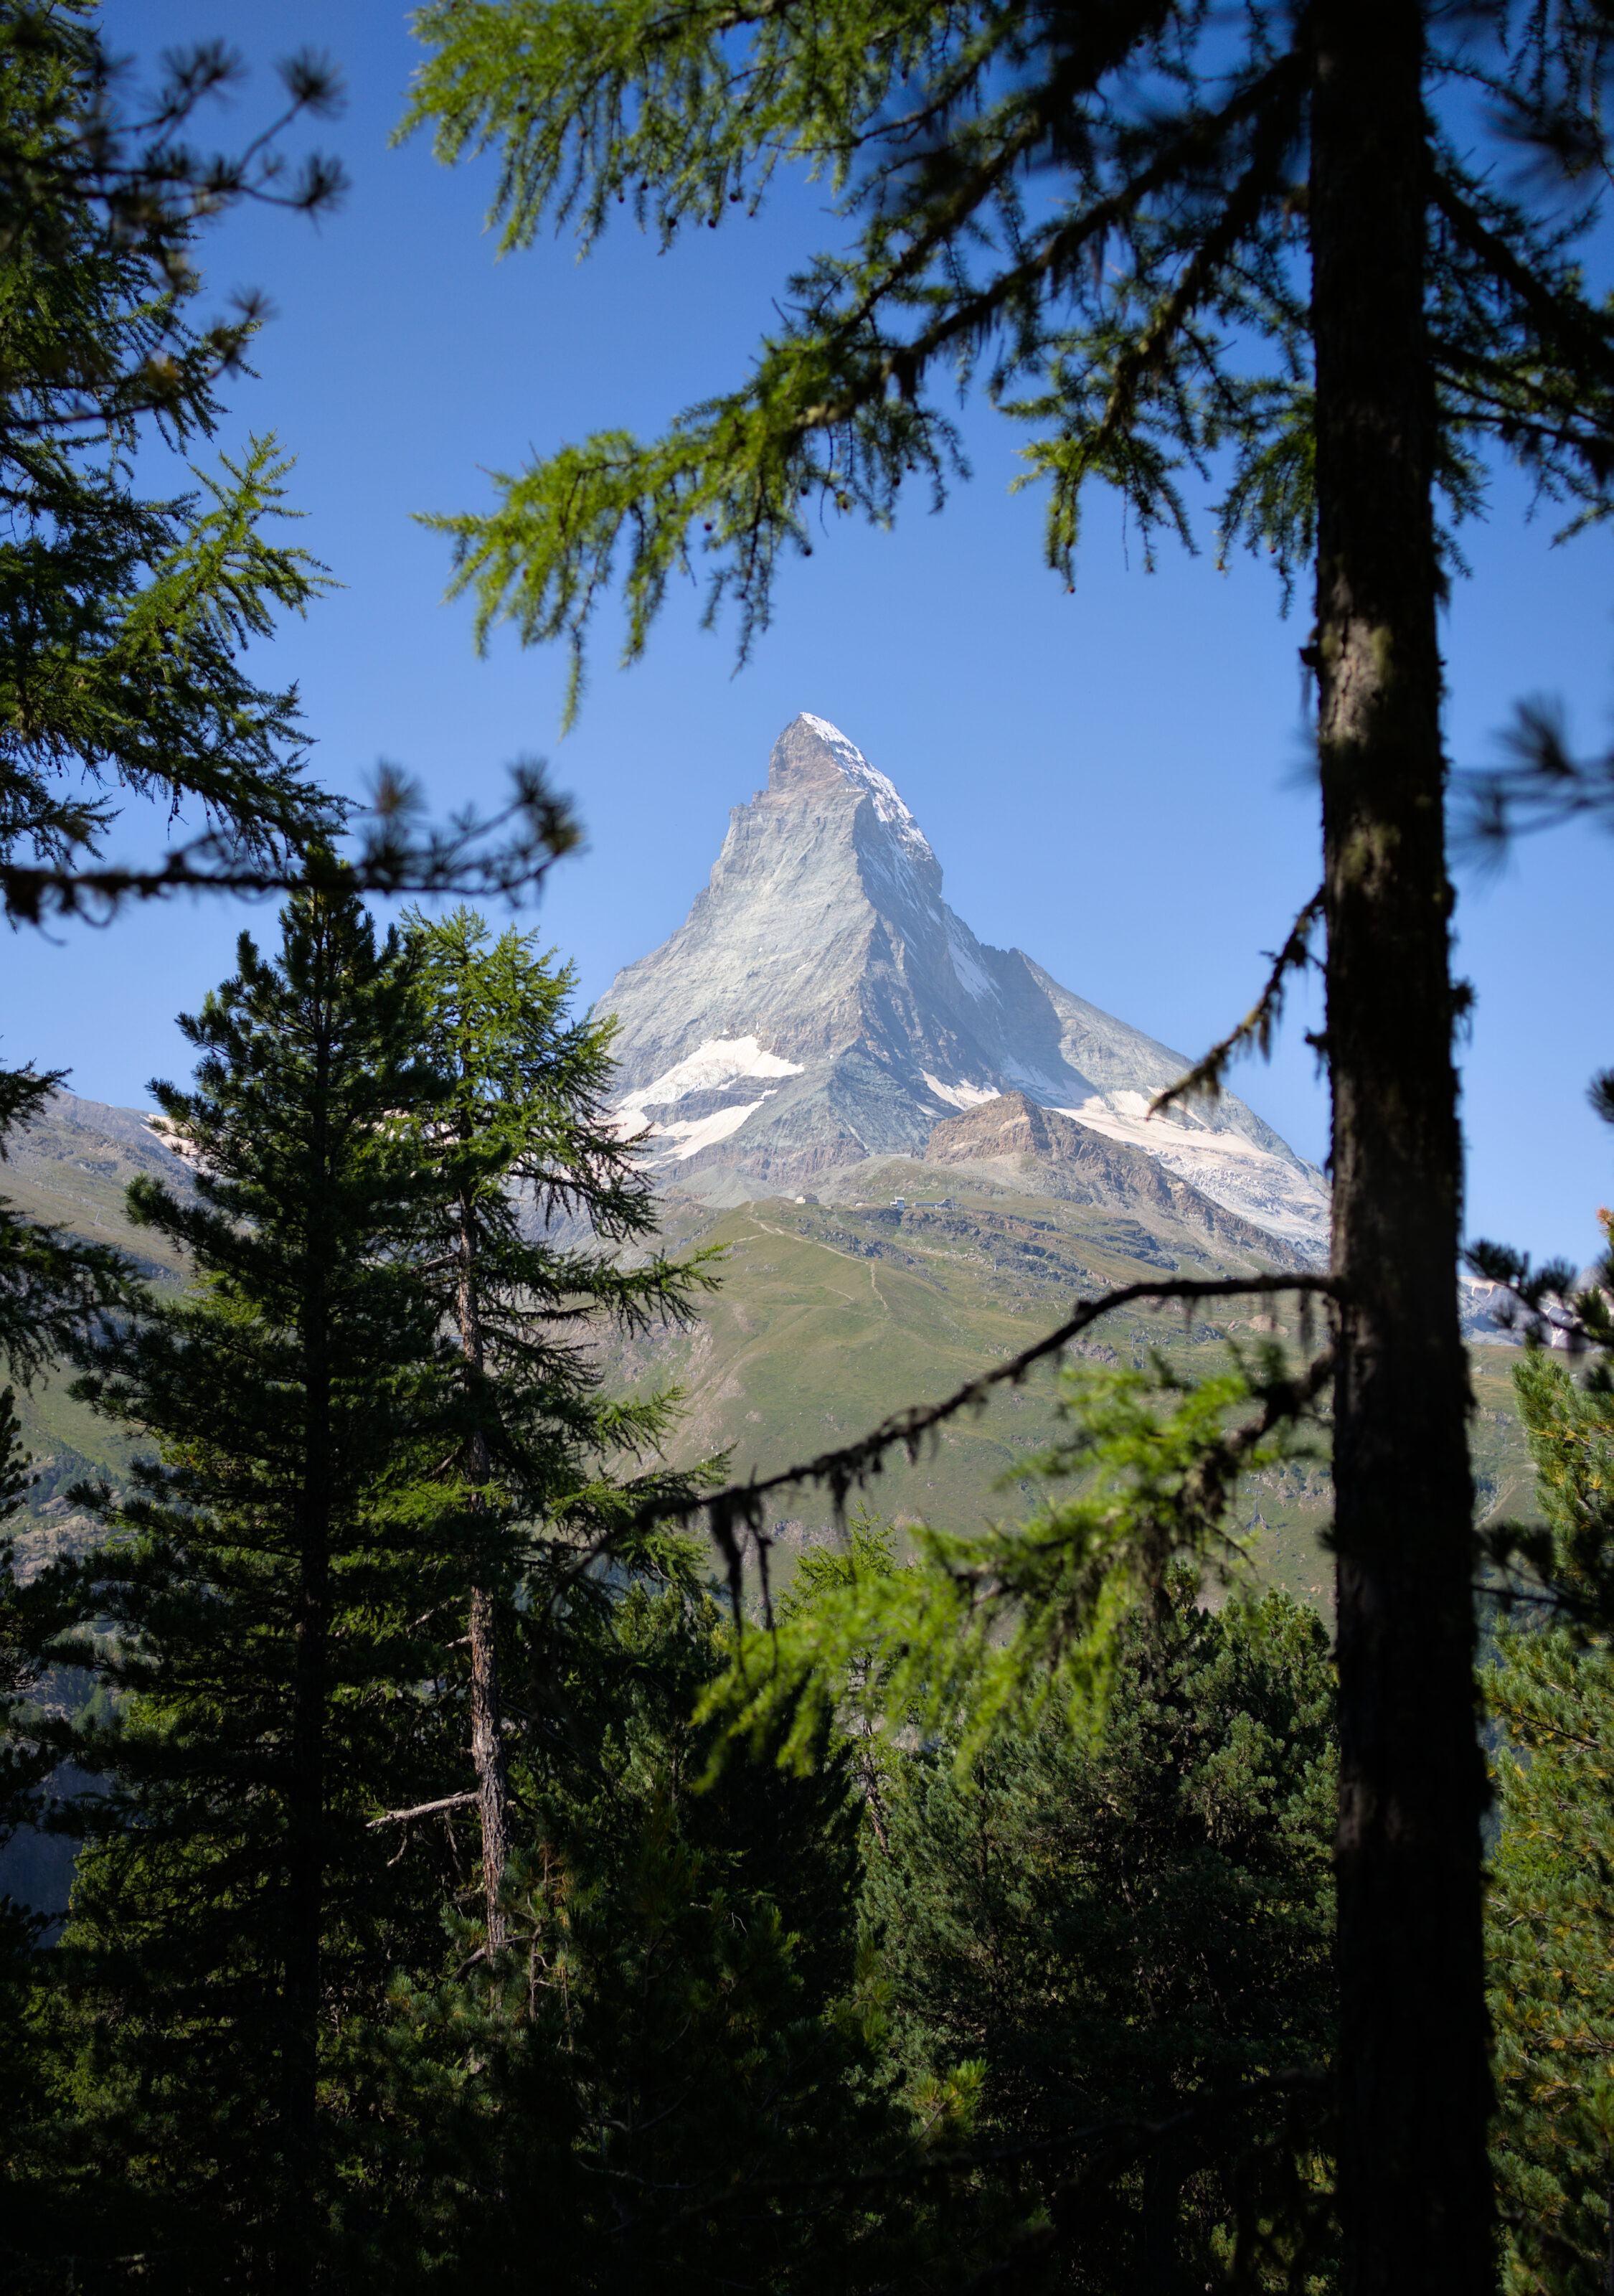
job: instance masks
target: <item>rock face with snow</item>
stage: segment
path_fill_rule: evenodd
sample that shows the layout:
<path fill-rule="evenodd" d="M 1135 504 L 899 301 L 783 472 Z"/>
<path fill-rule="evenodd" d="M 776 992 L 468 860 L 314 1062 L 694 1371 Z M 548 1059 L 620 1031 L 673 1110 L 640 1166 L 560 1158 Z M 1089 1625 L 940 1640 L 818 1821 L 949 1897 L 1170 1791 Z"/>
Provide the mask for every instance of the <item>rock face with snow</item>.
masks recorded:
<path fill-rule="evenodd" d="M 1308 1238 L 1284 1236 L 1217 1201 L 1151 1152 L 1013 1093 L 1003 1094 L 967 1112 L 946 1119 L 933 1128 L 924 1153 L 927 1165 L 1035 1168 L 1040 1193 L 1126 1212 L 1151 1211 L 1198 1234 L 1215 1248 L 1241 1256 L 1255 1252 L 1286 1267 L 1310 1266 L 1317 1255 Z"/>
<path fill-rule="evenodd" d="M 766 788 L 733 812 L 722 851 L 685 923 L 660 948 L 621 972 L 602 1006 L 618 1015 L 621 1124 L 642 1134 L 661 1179 L 730 1197 L 777 1193 L 870 1157 L 924 1152 L 938 1123 L 1008 1095 L 1145 1157 L 1211 1201 L 1305 1250 L 1326 1238 L 1327 1197 L 1320 1175 L 1234 1097 L 1145 1121 L 1150 1097 L 1184 1071 L 1186 1059 L 1065 989 L 1023 952 L 984 946 L 942 898 L 942 868 L 893 784 L 832 725 L 805 712 L 774 742 Z"/>

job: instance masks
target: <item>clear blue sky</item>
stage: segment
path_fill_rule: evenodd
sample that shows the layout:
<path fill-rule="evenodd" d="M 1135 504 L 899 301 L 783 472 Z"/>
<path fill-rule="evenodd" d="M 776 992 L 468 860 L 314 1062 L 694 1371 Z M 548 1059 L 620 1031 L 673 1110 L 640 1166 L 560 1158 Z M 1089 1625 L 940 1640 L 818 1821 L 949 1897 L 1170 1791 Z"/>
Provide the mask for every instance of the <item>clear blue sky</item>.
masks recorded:
<path fill-rule="evenodd" d="M 1224 575 L 1174 552 L 1148 577 L 1110 500 L 1094 497 L 1075 596 L 1042 569 L 1038 499 L 1008 495 L 1016 437 L 984 408 L 964 417 L 976 476 L 938 520 L 915 498 L 894 534 L 833 528 L 782 583 L 775 625 L 736 677 L 733 627 L 703 634 L 696 595 L 676 596 L 642 665 L 623 674 L 605 624 L 579 728 L 558 737 L 564 661 L 501 636 L 479 661 L 465 606 L 442 603 L 448 554 L 410 514 L 485 504 L 487 472 L 607 424 L 649 430 L 740 373 L 787 267 L 824 235 L 816 193 L 802 185 L 662 257 L 627 226 L 579 267 L 567 242 L 498 263 L 482 225 L 491 169 L 441 170 L 422 142 L 388 150 L 414 54 L 402 11 L 376 0 L 282 1 L 250 12 L 207 0 L 117 0 L 107 13 L 114 45 L 138 55 L 218 31 L 240 39 L 258 70 L 209 135 L 223 144 L 250 130 L 273 100 L 272 60 L 307 42 L 326 46 L 348 76 L 348 111 L 319 138 L 340 150 L 355 182 L 348 202 L 317 229 L 278 214 L 238 216 L 206 244 L 209 291 L 260 285 L 276 307 L 221 443 L 272 429 L 293 454 L 301 538 L 345 585 L 262 657 L 265 677 L 299 679 L 321 774 L 354 791 L 381 756 L 417 772 L 439 807 L 496 800 L 508 759 L 545 753 L 585 818 L 589 850 L 555 875 L 537 917 L 544 935 L 576 960 L 586 998 L 680 922 L 720 847 L 728 809 L 760 785 L 772 738 L 800 708 L 832 718 L 897 783 L 939 854 L 950 901 L 986 940 L 1024 947 L 1069 987 L 1186 1052 L 1198 1052 L 1241 1014 L 1317 873 L 1316 800 L 1304 780 L 1298 615 L 1284 623 L 1271 571 L 1245 560 Z M 1462 882 L 1460 962 L 1479 992 L 1464 1072 L 1471 1231 L 1587 1257 L 1597 1242 L 1593 1208 L 1614 1197 L 1614 1138 L 1585 1108 L 1585 1078 L 1614 1058 L 1603 946 L 1614 840 L 1569 830 L 1527 847 L 1496 883 Z M 141 1104 L 152 1074 L 184 1075 L 186 1050 L 171 1021 L 228 970 L 238 929 L 273 930 L 268 913 L 214 904 L 7 942 L 4 1055 L 68 1065 L 86 1096 Z M 1483 761 L 1517 697 L 1561 693 L 1585 742 L 1605 741 L 1614 687 L 1614 550 L 1606 534 L 1554 551 L 1515 480 L 1503 478 L 1446 626 L 1453 756 Z M 1274 1063 L 1244 1067 L 1238 1087 L 1303 1153 L 1322 1157 L 1327 1111 L 1301 1032 L 1316 1016 L 1298 1000 Z"/>

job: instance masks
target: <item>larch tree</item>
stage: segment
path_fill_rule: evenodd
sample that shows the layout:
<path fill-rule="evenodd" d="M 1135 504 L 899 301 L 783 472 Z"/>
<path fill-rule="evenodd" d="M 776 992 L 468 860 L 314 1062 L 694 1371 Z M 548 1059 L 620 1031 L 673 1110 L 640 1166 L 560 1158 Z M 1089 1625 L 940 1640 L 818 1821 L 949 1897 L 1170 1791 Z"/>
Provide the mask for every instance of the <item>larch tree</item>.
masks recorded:
<path fill-rule="evenodd" d="M 515 1625 L 517 1587 L 555 1559 L 545 1529 L 561 1529 L 565 1570 L 578 1567 L 571 1533 L 584 1544 L 615 1500 L 630 1510 L 653 1491 L 614 1492 L 609 1479 L 625 1454 L 654 1449 L 668 1423 L 669 1398 L 610 1401 L 601 1393 L 601 1340 L 682 1312 L 708 1281 L 699 1266 L 632 1249 L 655 1235 L 659 1208 L 632 1146 L 609 1118 L 611 1026 L 569 1012 L 576 975 L 511 927 L 495 938 L 482 918 L 463 907 L 438 920 L 414 915 L 410 933 L 426 1002 L 424 1046 L 445 1091 L 416 1119 L 415 1146 L 437 1188 L 435 1213 L 417 1271 L 458 1340 L 462 1423 L 456 1466 L 467 1497 L 463 1518 L 471 1583 L 468 1625 L 471 1745 L 480 1824 L 487 1947 L 496 1953 L 505 1941 L 501 1886 L 512 1841 L 499 1656 Z"/>
<path fill-rule="evenodd" d="M 415 19 L 428 50 L 404 128 L 430 127 L 443 159 L 497 150 L 495 217 L 512 248 L 555 218 L 593 241 L 620 202 L 667 242 L 755 208 L 782 167 L 831 179 L 842 239 L 794 278 L 745 381 L 676 417 L 657 439 L 606 430 L 498 478 L 490 510 L 442 518 L 483 635 L 508 618 L 524 639 L 569 642 L 578 678 L 590 618 L 619 579 L 635 657 L 676 574 L 709 569 L 709 611 L 736 604 L 743 643 L 766 621 L 775 570 L 823 511 L 889 520 L 910 475 L 937 494 L 958 459 L 942 393 L 971 379 L 1028 430 L 1027 474 L 1048 487 L 1047 558 L 1069 581 L 1088 480 L 1118 488 L 1146 537 L 1192 533 L 1184 472 L 1225 472 L 1219 545 L 1271 546 L 1285 579 L 1313 565 L 1323 887 L 1284 952 L 1300 962 L 1316 916 L 1327 926 L 1325 1048 L 1333 1088 L 1334 1461 L 1340 1667 L 1340 2177 L 1348 2290 L 1490 2289 L 1495 2224 L 1485 2139 L 1491 2103 L 1481 1954 L 1479 1819 L 1487 1788 L 1477 1740 L 1467 1380 L 1454 1293 L 1462 1183 L 1452 1037 L 1463 1002 L 1452 976 L 1437 610 L 1455 560 L 1441 522 L 1480 499 L 1489 457 L 1510 455 L 1577 521 L 1604 515 L 1614 447 L 1614 319 L 1587 287 L 1577 253 L 1607 176 L 1602 97 L 1614 27 L 1594 0 L 1490 0 L 1454 12 L 1419 0 L 1249 0 L 1229 13 L 1192 0 L 1122 0 L 1103 7 L 851 0 L 835 10 L 658 0 L 437 0 Z M 1242 1038 L 1262 1038 L 1282 994 L 1282 965 Z"/>

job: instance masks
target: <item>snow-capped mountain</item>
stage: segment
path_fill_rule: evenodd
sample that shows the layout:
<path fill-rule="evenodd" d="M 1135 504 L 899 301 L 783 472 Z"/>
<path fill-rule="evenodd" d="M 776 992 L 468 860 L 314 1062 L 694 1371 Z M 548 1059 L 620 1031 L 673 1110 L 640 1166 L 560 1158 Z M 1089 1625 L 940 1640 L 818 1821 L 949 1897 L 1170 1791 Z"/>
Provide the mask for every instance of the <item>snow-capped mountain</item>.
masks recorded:
<path fill-rule="evenodd" d="M 1023 952 L 984 946 L 942 898 L 942 868 L 894 784 L 834 726 L 803 712 L 774 744 L 766 788 L 733 812 L 721 854 L 684 925 L 660 947 L 622 971 L 601 1006 L 618 1016 L 621 1125 L 646 1136 L 646 1151 L 667 1181 L 728 1198 L 780 1193 L 870 1157 L 925 1152 L 933 1126 L 1003 1095 L 1018 1094 L 1110 1140 L 1143 1150 L 1206 1197 L 1303 1249 L 1325 1242 L 1329 1205 L 1323 1178 L 1236 1097 L 1148 1119 L 1150 1098 L 1184 1071 L 1188 1059 L 1068 991 Z"/>

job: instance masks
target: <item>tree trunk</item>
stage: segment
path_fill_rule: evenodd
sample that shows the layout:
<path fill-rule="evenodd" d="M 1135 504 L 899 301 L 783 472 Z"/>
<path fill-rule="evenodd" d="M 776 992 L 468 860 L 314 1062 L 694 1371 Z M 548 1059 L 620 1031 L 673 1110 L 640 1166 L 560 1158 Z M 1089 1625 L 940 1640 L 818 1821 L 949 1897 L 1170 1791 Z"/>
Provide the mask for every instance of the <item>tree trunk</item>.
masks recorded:
<path fill-rule="evenodd" d="M 310 1250 L 300 1340 L 305 1367 L 302 1480 L 298 1523 L 299 1574 L 293 1620 L 292 1694 L 287 1810 L 287 1877 L 283 1966 L 285 2032 L 283 2120 L 286 2184 L 275 2273 L 278 2285 L 299 2292 L 311 2284 L 318 2143 L 317 2095 L 324 1865 L 324 1742 L 326 1725 L 332 1491 L 332 1332 L 324 1256 L 315 1244 Z M 327 1180 L 329 1048 L 322 1044 L 316 1054 L 316 1109 L 311 1162 L 315 1190 Z"/>
<path fill-rule="evenodd" d="M 285 2029 L 283 2123 L 288 2190 L 276 2281 L 284 2287 L 299 2290 L 307 2284 L 317 2161 L 317 2064 L 323 1921 L 324 1750 L 329 1590 L 329 1514 L 316 1490 L 307 1492 L 294 1636 L 291 1736 L 287 1817 L 287 1894 L 283 1971 Z"/>
<path fill-rule="evenodd" d="M 1333 1267 L 1343 1283 L 1334 1434 L 1341 1774 L 1336 1851 L 1339 1888 L 1340 2187 L 1348 2296 L 1435 2290 L 1488 2294 L 1494 2284 L 1487 2126 L 1491 2103 L 1481 1956 L 1480 1825 L 1486 1780 L 1477 1737 L 1467 1374 L 1454 1300 L 1462 1168 L 1454 1064 L 1432 482 L 1436 412 L 1424 325 L 1425 141 L 1421 10 L 1408 0 L 1324 0 L 1318 11 L 1310 191 L 1317 399 L 1319 734 L 1329 943 L 1327 1037 L 1333 1084 Z"/>
<path fill-rule="evenodd" d="M 1137 2284 L 1141 2296 L 1187 2296 L 1191 2284 L 1178 2254 L 1182 2192 L 1189 2172 L 1183 2154 L 1157 2146 L 1145 2155 L 1143 2172 Z"/>
<path fill-rule="evenodd" d="M 471 1749 L 477 1780 L 488 1951 L 496 1952 L 504 1945 L 506 1930 L 498 1896 L 510 1849 L 507 1771 L 503 1740 L 497 1651 L 497 1606 L 495 1594 L 483 1585 L 473 1588 L 470 1611 L 471 1668 Z"/>
<path fill-rule="evenodd" d="M 496 1591 L 479 1575 L 473 1584 L 470 1609 L 471 1754 L 478 1786 L 487 1949 L 490 1955 L 504 1947 L 507 1931 L 499 1896 L 510 1847 L 509 1800 L 498 1673 Z M 485 1357 L 476 1275 L 477 1216 L 472 1196 L 464 1189 L 459 1198 L 457 1316 L 463 1356 L 473 1381 L 479 1388 Z M 477 1487 L 487 1481 L 489 1471 L 488 1447 L 479 1429 L 468 1439 L 464 1466 L 468 1480 Z M 473 1501 L 473 1537 L 482 1504 Z"/>

